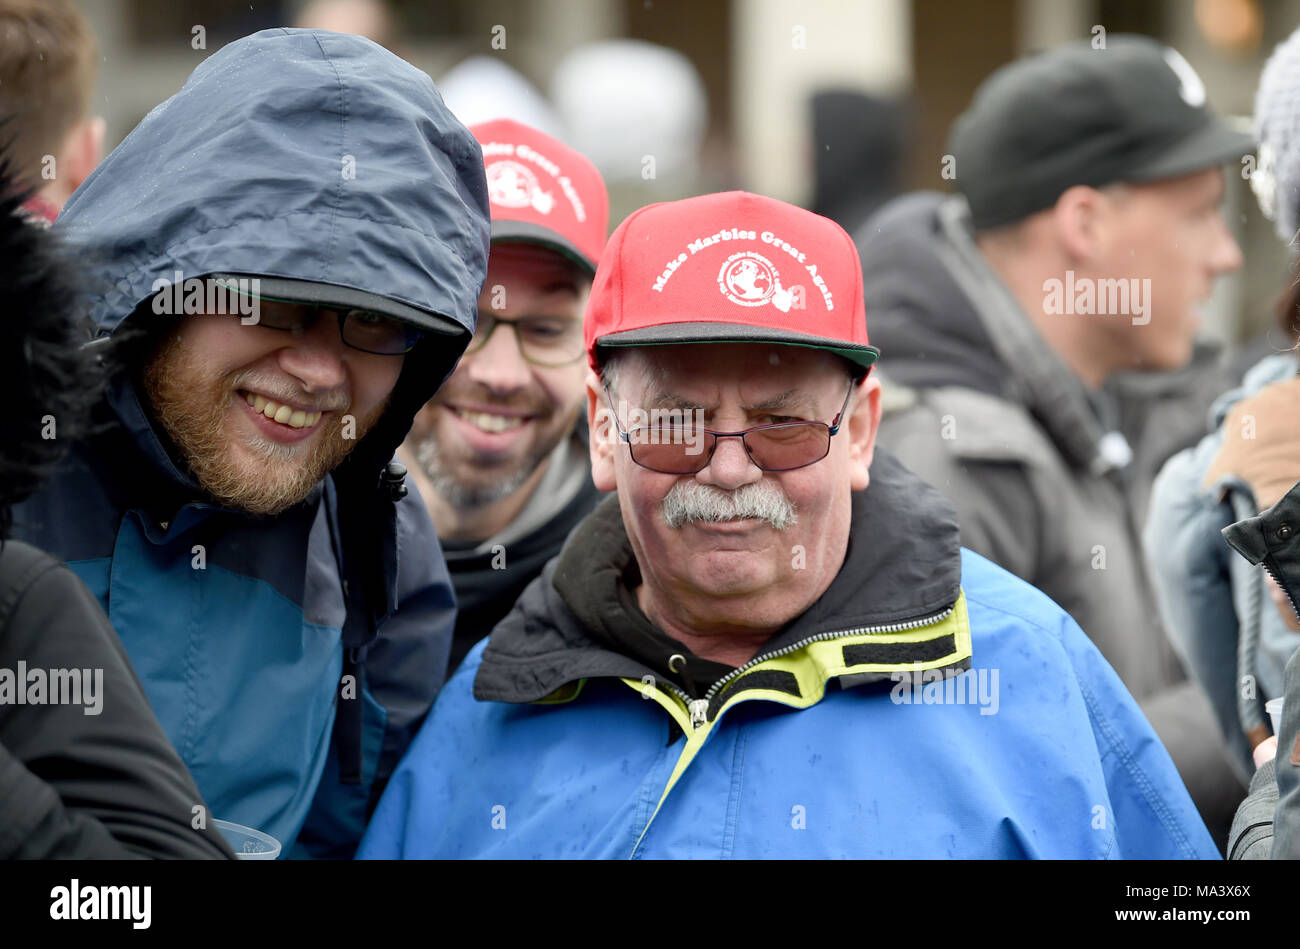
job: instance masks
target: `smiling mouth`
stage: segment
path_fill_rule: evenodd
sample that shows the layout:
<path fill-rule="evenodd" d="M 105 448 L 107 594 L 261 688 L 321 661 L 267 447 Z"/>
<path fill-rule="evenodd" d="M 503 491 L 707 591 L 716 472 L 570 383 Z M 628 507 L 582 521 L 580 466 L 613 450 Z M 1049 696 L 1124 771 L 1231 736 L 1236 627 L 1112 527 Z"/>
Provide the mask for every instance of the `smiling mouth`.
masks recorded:
<path fill-rule="evenodd" d="M 286 405 L 256 394 L 240 390 L 240 394 L 255 412 L 261 413 L 268 419 L 290 428 L 299 429 L 311 427 L 319 421 L 323 414 L 322 412 L 309 412 Z"/>
<path fill-rule="evenodd" d="M 507 415 L 478 411 L 465 410 L 455 407 L 447 406 L 457 417 L 486 432 L 493 433 L 501 433 L 513 430 L 523 426 L 527 422 L 531 420 L 529 416 Z"/>

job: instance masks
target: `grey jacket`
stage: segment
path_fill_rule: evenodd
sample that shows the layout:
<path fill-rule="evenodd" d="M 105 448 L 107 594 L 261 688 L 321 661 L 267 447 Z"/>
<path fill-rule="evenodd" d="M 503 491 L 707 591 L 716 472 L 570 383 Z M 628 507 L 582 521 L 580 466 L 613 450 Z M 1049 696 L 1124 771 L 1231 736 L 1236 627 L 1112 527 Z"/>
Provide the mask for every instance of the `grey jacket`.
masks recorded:
<path fill-rule="evenodd" d="M 1203 738 L 1218 733 L 1207 701 L 1189 681 L 1162 627 L 1142 556 L 1139 534 L 1155 474 L 1169 455 L 1202 437 L 1211 400 L 1231 384 L 1213 351 L 1201 347 L 1187 369 L 1163 374 L 1127 373 L 1111 377 L 1102 393 L 1092 395 L 1043 340 L 1004 285 L 986 264 L 973 241 L 964 200 L 931 193 L 905 195 L 883 208 L 857 237 L 864 265 L 864 294 L 873 343 L 880 347 L 885 409 L 879 440 L 953 500 L 959 513 L 963 543 L 1048 593 L 1079 622 L 1143 707 L 1201 806 L 1226 785 L 1237 796 L 1219 804 L 1224 831 L 1240 796 L 1221 744 Z"/>
<path fill-rule="evenodd" d="M 1112 380 L 1100 405 L 1046 344 L 977 251 L 966 222 L 964 201 L 925 193 L 899 198 L 873 219 L 860 241 L 865 273 L 864 293 L 873 342 L 881 348 L 880 373 L 886 381 L 886 410 L 879 440 L 956 501 L 964 543 L 1047 592 L 1076 618 L 1139 700 L 1185 677 L 1158 620 L 1138 538 L 1152 481 L 1165 458 L 1206 433 L 1205 416 L 1213 397 L 1228 387 L 1215 371 L 1213 355 L 1203 351 L 1189 371 L 1159 375 L 1128 374 Z"/>
<path fill-rule="evenodd" d="M 1250 794 L 1240 807 L 1230 833 L 1228 856 L 1234 859 L 1300 859 L 1300 650 L 1291 655 L 1285 667 L 1284 702 L 1276 759 L 1259 768 L 1251 783 Z M 1300 524 L 1300 484 L 1295 485 L 1277 504 L 1260 514 L 1224 528 L 1223 534 L 1229 544 L 1252 564 L 1262 565 L 1279 581 L 1300 613 Z"/>

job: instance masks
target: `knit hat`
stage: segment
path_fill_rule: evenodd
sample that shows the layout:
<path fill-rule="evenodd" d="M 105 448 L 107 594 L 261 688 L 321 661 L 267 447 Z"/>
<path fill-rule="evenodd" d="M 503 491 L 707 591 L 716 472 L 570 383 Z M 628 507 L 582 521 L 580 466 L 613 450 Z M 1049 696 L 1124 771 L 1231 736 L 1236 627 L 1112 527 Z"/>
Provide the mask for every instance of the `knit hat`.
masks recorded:
<path fill-rule="evenodd" d="M 1262 72 L 1255 103 L 1255 131 L 1259 146 L 1259 163 L 1249 180 L 1263 213 L 1274 222 L 1277 233 L 1283 241 L 1291 242 L 1300 228 L 1300 30 L 1296 30 L 1273 51 Z"/>

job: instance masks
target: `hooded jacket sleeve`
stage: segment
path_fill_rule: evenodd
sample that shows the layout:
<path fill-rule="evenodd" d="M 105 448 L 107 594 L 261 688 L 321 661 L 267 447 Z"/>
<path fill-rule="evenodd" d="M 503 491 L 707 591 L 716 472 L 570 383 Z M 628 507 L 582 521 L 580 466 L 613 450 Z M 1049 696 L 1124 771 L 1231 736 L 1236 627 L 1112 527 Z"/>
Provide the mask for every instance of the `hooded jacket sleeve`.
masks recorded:
<path fill-rule="evenodd" d="M 52 698 L 50 670 L 67 670 L 89 687 L 80 694 L 81 704 L 32 704 L 39 693 L 28 687 L 24 703 L 0 702 L 0 858 L 234 858 L 221 835 L 207 820 L 206 808 L 194 781 L 162 731 L 116 635 L 92 594 L 67 568 L 29 546 L 9 542 L 0 560 L 0 668 L 15 673 L 14 688 L 27 688 L 16 676 L 21 668 L 31 682 L 32 669 L 46 674 L 45 699 Z M 197 812 L 205 816 L 203 829 L 191 827 Z"/>

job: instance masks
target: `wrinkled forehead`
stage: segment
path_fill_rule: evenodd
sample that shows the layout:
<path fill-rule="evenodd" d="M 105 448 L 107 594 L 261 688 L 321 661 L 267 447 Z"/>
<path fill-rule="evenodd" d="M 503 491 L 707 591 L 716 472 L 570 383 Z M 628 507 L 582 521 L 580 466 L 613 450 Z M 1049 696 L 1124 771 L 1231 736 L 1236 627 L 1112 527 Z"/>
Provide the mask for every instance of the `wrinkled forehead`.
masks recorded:
<path fill-rule="evenodd" d="M 733 403 L 749 407 L 803 406 L 810 409 L 843 397 L 850 376 L 844 363 L 829 352 L 802 347 L 757 343 L 697 343 L 689 344 L 629 348 L 617 367 L 618 385 L 623 394 L 651 404 L 709 409 Z"/>

